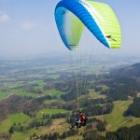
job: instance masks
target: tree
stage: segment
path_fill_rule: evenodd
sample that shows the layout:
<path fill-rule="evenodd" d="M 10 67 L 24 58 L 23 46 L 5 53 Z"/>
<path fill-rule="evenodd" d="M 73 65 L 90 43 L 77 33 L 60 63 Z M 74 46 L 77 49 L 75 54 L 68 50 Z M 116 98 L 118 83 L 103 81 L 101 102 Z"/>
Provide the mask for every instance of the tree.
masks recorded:
<path fill-rule="evenodd" d="M 14 127 L 12 125 L 9 130 L 9 133 L 12 134 L 14 133 Z"/>

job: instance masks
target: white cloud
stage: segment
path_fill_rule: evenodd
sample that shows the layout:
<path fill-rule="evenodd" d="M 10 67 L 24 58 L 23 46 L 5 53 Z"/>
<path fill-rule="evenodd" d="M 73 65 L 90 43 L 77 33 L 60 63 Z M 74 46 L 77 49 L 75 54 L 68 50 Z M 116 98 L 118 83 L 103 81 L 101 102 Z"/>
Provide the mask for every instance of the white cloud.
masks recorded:
<path fill-rule="evenodd" d="M 29 31 L 33 29 L 35 25 L 33 22 L 29 21 L 25 21 L 21 24 L 21 28 L 25 30 Z"/>
<path fill-rule="evenodd" d="M 0 11 L 0 23 L 5 23 L 10 20 L 10 17 L 6 14 Z"/>

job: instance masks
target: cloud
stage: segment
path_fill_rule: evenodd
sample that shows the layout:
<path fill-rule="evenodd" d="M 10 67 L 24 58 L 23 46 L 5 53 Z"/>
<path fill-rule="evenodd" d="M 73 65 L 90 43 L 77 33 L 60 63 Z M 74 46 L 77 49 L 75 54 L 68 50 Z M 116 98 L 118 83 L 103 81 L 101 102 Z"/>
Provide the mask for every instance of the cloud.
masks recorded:
<path fill-rule="evenodd" d="M 21 28 L 25 30 L 29 31 L 33 29 L 35 25 L 33 22 L 29 21 L 25 21 L 21 24 Z"/>
<path fill-rule="evenodd" d="M 0 23 L 5 23 L 10 20 L 10 17 L 6 14 L 0 11 Z"/>

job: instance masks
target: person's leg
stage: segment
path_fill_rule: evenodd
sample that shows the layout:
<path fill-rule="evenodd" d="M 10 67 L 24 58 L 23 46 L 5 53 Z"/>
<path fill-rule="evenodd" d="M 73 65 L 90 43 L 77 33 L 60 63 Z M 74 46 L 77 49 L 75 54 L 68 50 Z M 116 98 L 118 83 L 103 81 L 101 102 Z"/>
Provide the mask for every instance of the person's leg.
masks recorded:
<path fill-rule="evenodd" d="M 82 125 L 81 124 L 80 122 L 78 128 L 81 128 Z"/>
<path fill-rule="evenodd" d="M 72 122 L 71 125 L 70 129 L 73 129 L 75 126 Z"/>
<path fill-rule="evenodd" d="M 78 128 L 79 126 L 79 124 L 76 120 L 75 126 Z"/>

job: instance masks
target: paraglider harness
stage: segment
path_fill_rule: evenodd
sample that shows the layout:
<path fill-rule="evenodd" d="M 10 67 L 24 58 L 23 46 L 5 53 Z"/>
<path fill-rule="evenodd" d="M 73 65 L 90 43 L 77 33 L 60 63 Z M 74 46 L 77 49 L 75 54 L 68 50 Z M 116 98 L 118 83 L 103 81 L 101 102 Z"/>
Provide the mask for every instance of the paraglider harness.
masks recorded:
<path fill-rule="evenodd" d="M 80 112 L 81 113 L 76 114 L 71 116 L 70 120 L 71 128 L 76 128 L 74 127 L 78 128 L 82 128 L 80 127 L 84 126 L 82 127 L 86 126 L 88 118 L 87 117 L 85 114 Z"/>

